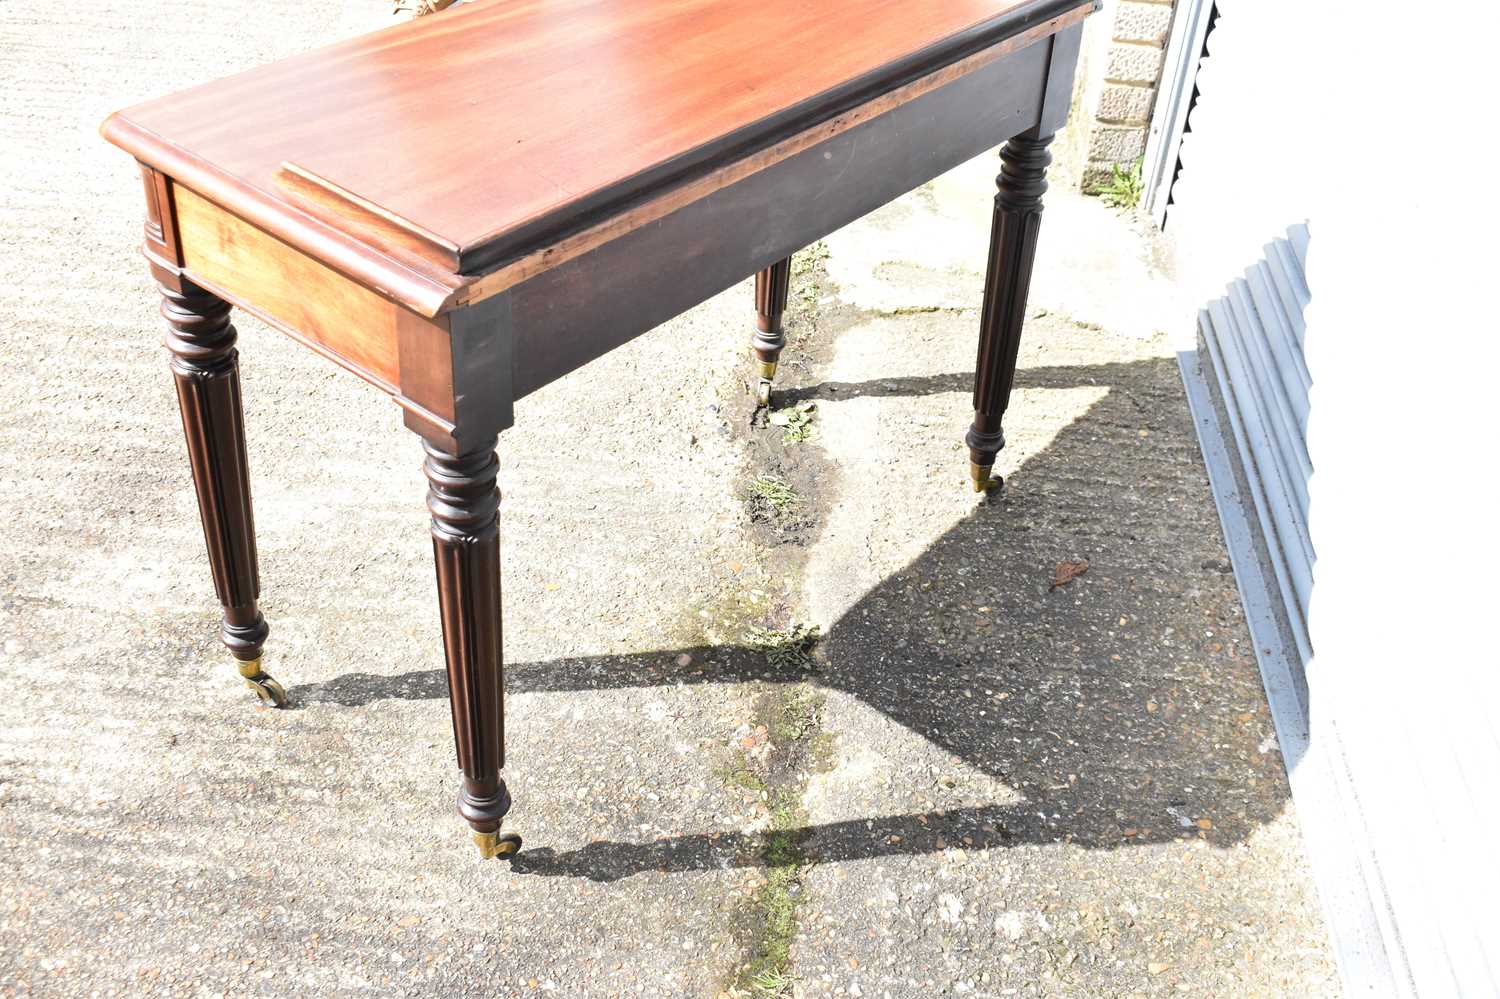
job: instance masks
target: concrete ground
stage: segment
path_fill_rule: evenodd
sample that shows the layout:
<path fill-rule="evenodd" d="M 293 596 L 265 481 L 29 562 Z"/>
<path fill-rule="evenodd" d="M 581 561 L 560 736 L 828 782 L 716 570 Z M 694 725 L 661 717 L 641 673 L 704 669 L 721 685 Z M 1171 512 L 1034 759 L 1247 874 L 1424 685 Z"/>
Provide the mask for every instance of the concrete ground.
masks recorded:
<path fill-rule="evenodd" d="M 994 156 L 959 169 L 798 257 L 781 405 L 812 404 L 806 441 L 755 415 L 749 391 L 749 286 L 740 286 L 523 402 L 501 445 L 512 818 L 528 845 L 514 864 L 478 861 L 452 808 L 456 784 L 417 444 L 378 393 L 250 318 L 239 319 L 271 671 L 289 687 L 289 711 L 259 709 L 217 644 L 212 593 L 139 237 L 140 189 L 131 163 L 94 134 L 113 108 L 387 22 L 383 4 L 80 2 L 9 9 L 0 24 L 0 186 L 0 642 L 0 995 L 883 996 L 1325 996 L 1339 993 L 1279 754 L 1170 347 L 1162 332 L 1180 318 L 1135 229 L 1095 203 L 1053 190 L 1002 467 L 1005 495 L 978 501 L 967 490 L 963 448 Z M 1056 562 L 1087 558 L 1086 574 L 1050 592 Z"/>

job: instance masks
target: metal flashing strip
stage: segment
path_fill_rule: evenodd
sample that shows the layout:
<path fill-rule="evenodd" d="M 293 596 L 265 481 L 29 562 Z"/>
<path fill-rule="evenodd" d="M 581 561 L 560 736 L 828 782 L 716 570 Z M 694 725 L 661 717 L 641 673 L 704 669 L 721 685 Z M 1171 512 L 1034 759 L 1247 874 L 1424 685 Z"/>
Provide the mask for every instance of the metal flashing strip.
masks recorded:
<path fill-rule="evenodd" d="M 1181 374 L 1287 770 L 1307 858 L 1317 887 L 1340 975 L 1348 995 L 1413 998 L 1417 993 L 1403 952 L 1334 719 L 1321 714 L 1313 726 L 1304 669 L 1307 663 L 1296 640 L 1283 585 L 1277 580 L 1253 501 L 1247 499 L 1246 469 L 1233 436 L 1225 436 L 1226 400 L 1216 396 L 1203 365 L 1214 360 L 1194 350 L 1178 353 Z"/>

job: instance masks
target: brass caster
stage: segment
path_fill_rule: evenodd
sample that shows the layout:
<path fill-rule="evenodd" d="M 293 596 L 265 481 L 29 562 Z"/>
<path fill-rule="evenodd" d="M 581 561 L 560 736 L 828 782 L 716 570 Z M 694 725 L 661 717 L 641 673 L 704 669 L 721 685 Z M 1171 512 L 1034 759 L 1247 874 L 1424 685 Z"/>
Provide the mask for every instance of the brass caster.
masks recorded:
<path fill-rule="evenodd" d="M 282 708 L 288 704 L 288 697 L 283 687 L 274 679 L 262 671 L 260 658 L 253 660 L 237 662 L 239 672 L 245 679 L 248 687 L 254 691 L 264 706 Z"/>
<path fill-rule="evenodd" d="M 1003 478 L 992 474 L 992 466 L 980 465 L 970 462 L 970 473 L 973 490 L 977 493 L 985 493 L 999 490 L 1003 488 Z"/>
<path fill-rule="evenodd" d="M 512 858 L 519 852 L 523 839 L 516 833 L 501 833 L 497 831 L 492 833 L 477 832 L 473 833 L 473 839 L 479 848 L 482 859 L 503 858 Z"/>
<path fill-rule="evenodd" d="M 757 407 L 768 408 L 770 403 L 772 383 L 769 379 L 762 378 L 759 383 L 757 389 Z"/>

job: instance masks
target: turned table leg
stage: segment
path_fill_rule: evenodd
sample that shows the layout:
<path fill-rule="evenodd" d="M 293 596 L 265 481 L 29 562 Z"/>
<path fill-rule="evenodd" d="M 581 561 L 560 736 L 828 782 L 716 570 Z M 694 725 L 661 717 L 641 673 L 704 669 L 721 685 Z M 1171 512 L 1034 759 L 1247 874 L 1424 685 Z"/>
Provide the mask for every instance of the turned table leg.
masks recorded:
<path fill-rule="evenodd" d="M 756 359 L 759 378 L 757 401 L 760 406 L 769 406 L 771 386 L 777 370 L 780 354 L 785 345 L 785 338 L 782 322 L 788 298 L 790 280 L 791 258 L 786 258 L 757 273 L 755 279 L 756 328 L 752 343 L 752 350 Z"/>
<path fill-rule="evenodd" d="M 970 475 L 976 492 L 1004 485 L 1001 479 L 991 476 L 995 457 L 1005 443 L 1001 423 L 1012 389 L 1042 211 L 1042 196 L 1047 188 L 1045 172 L 1052 159 L 1047 148 L 1054 136 L 1025 133 L 1007 141 L 1001 151 L 1002 169 L 999 175 L 982 312 L 974 394 L 975 419 L 965 438 L 970 457 Z"/>
<path fill-rule="evenodd" d="M 450 699 L 458 762 L 464 776 L 458 799 L 459 812 L 473 829 L 483 857 L 512 856 L 521 846 L 520 836 L 499 833 L 502 820 L 510 807 L 510 795 L 500 774 L 504 764 L 503 678 L 500 563 L 498 517 L 500 498 L 496 483 L 498 467 L 493 438 L 471 453 L 452 457 L 424 440 L 424 472 L 429 483 L 427 502 L 431 524 Z"/>
<path fill-rule="evenodd" d="M 172 354 L 171 364 L 215 588 L 224 609 L 220 637 L 238 663 L 239 672 L 264 703 L 282 707 L 288 702 L 283 688 L 261 669 L 261 655 L 269 628 L 258 607 L 259 579 L 245 441 L 235 333 L 228 303 L 180 277 L 159 283 L 163 298 L 161 311 L 168 324 L 166 344 Z"/>

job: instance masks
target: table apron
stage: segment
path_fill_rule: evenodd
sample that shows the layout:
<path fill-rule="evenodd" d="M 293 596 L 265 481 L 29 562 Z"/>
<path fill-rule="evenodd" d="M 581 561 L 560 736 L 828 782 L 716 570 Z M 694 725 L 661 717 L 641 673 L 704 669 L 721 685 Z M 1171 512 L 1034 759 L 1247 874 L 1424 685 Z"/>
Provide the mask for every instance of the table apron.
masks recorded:
<path fill-rule="evenodd" d="M 171 265 L 213 292 L 254 313 L 390 394 L 405 409 L 408 426 L 453 454 L 512 425 L 514 401 L 569 373 L 1001 142 L 1026 130 L 1052 131 L 1064 118 L 1080 26 L 1072 25 L 758 170 L 637 228 L 484 299 L 428 320 L 293 248 L 174 181 L 167 187 L 179 248 Z"/>
<path fill-rule="evenodd" d="M 676 211 L 509 289 L 514 398 L 521 398 L 992 147 L 1041 123 L 1053 41 L 1048 37 L 742 179 Z"/>

